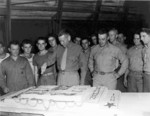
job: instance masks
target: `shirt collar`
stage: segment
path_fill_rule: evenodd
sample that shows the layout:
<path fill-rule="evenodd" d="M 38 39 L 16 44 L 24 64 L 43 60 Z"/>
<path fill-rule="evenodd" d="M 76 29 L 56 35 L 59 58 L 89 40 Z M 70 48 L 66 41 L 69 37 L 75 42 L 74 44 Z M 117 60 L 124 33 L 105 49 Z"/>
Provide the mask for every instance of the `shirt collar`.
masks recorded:
<path fill-rule="evenodd" d="M 150 48 L 150 43 L 146 44 L 148 45 L 145 45 L 146 48 Z"/>
<path fill-rule="evenodd" d="M 143 47 L 143 45 L 139 45 L 134 47 L 137 49 L 139 49 Z"/>
<path fill-rule="evenodd" d="M 74 44 L 70 41 L 67 45 L 66 47 L 69 48 Z"/>
<path fill-rule="evenodd" d="M 107 48 L 110 44 L 108 41 L 105 45 L 105 46 L 102 47 L 99 45 L 100 48 Z"/>
<path fill-rule="evenodd" d="M 15 61 L 11 56 L 10 54 L 9 58 L 10 60 Z M 20 56 L 18 56 L 16 60 L 16 61 L 20 59 Z"/>
<path fill-rule="evenodd" d="M 85 53 L 89 52 L 90 51 L 90 47 L 87 49 L 82 51 Z"/>

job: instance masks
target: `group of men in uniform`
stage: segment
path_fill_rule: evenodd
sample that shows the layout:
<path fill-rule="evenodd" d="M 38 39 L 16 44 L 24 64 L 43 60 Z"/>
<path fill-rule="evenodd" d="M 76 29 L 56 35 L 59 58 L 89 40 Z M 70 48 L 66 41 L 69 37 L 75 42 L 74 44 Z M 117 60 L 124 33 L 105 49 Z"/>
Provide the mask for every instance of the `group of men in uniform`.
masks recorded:
<path fill-rule="evenodd" d="M 20 45 L 16 41 L 11 42 L 8 49 L 11 55 L 7 55 L 4 51 L 5 47 L 2 42 L 0 45 L 0 57 L 3 61 L 1 62 L 0 69 L 0 86 L 5 93 L 13 91 L 17 91 L 26 88 L 30 86 L 49 85 L 61 85 L 65 86 L 82 85 L 101 86 L 105 86 L 109 89 L 120 89 L 122 92 L 125 85 L 129 92 L 150 92 L 150 52 L 149 48 L 150 44 L 150 29 L 143 28 L 139 33 L 135 33 L 133 41 L 135 45 L 128 50 L 126 46 L 123 42 L 125 38 L 122 33 L 119 36 L 117 29 L 112 29 L 108 32 L 103 29 L 99 30 L 97 34 L 98 38 L 92 37 L 94 42 L 93 46 L 90 48 L 90 42 L 87 38 L 81 39 L 81 42 L 73 43 L 72 41 L 72 37 L 69 31 L 65 29 L 61 31 L 58 35 L 58 39 L 60 44 L 57 43 L 57 36 L 51 35 L 46 39 L 42 37 L 39 37 L 36 42 L 36 46 L 38 50 L 38 53 L 34 55 L 31 51 L 33 46 L 30 40 L 23 40 L 21 47 L 24 53 L 19 54 L 20 49 Z M 47 40 L 51 47 L 47 50 Z M 144 45 L 140 42 L 143 41 Z M 78 44 L 81 43 L 81 45 Z"/>

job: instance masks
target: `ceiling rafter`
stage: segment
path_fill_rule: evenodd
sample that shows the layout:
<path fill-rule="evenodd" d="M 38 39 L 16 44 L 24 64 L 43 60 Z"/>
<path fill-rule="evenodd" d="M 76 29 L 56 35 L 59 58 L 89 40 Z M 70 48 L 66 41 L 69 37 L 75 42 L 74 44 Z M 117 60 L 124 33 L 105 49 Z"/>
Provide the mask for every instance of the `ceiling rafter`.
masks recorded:
<path fill-rule="evenodd" d="M 74 18 L 73 14 L 79 15 L 78 14 L 82 13 L 82 15 L 78 18 L 82 19 L 83 16 L 85 19 L 86 20 L 92 20 L 90 19 L 89 19 L 89 15 L 87 17 L 86 13 L 90 13 L 90 15 L 93 15 L 90 18 L 98 17 L 105 18 L 104 15 L 111 15 L 115 17 L 119 17 L 120 20 L 122 20 L 122 16 L 124 16 L 126 11 L 124 9 L 123 2 L 118 2 L 120 1 L 124 1 L 126 0 L 121 0 L 113 1 L 111 5 L 111 3 L 110 0 L 101 0 L 101 4 L 97 5 L 97 0 L 60 0 L 63 1 L 63 5 L 61 11 L 62 16 L 62 20 L 64 19 L 64 15 L 65 13 L 65 17 L 72 17 L 73 20 Z M 14 15 L 19 17 L 19 16 L 23 17 L 23 14 L 20 13 L 25 12 L 28 14 L 30 14 L 30 12 L 36 12 L 34 13 L 33 13 L 35 17 L 37 16 L 43 18 L 43 15 L 48 15 L 48 17 L 51 17 L 52 19 L 57 17 L 60 12 L 59 4 L 59 0 L 11 0 L 11 9 L 13 13 L 11 14 L 13 18 L 13 14 Z M 136 9 L 135 9 L 130 6 L 130 7 L 127 14 L 125 15 L 131 15 L 126 17 L 128 18 L 133 17 L 137 15 L 140 15 L 140 12 L 136 12 Z M 7 15 L 7 9 L 4 3 L 0 4 L 0 15 L 2 16 Z M 53 16 L 49 15 L 49 13 L 47 12 L 51 12 L 55 14 Z M 96 7 L 101 7 L 100 10 L 101 11 L 96 10 Z M 42 11 L 43 13 L 42 15 L 39 11 Z M 111 20 L 111 19 L 112 18 L 108 19 Z M 55 1 L 55 5 L 54 3 Z M 116 1 L 116 5 L 115 3 Z M 26 15 L 25 13 L 24 15 Z M 100 20 L 99 18 L 98 20 Z M 19 15 L 20 14 L 22 15 Z M 97 16 L 98 15 L 100 16 Z"/>
<path fill-rule="evenodd" d="M 11 5 L 17 5 L 24 4 L 28 4 L 41 3 L 50 2 L 55 1 L 57 0 L 35 0 L 37 1 L 24 2 L 11 3 Z"/>

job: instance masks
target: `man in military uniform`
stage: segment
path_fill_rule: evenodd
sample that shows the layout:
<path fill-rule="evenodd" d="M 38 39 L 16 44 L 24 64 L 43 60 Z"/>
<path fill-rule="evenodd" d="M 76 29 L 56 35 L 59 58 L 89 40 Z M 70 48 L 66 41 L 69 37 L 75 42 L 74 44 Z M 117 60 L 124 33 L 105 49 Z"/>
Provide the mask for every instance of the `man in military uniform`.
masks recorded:
<path fill-rule="evenodd" d="M 85 69 L 86 65 L 85 58 L 83 54 L 83 52 L 81 46 L 76 44 L 71 41 L 71 36 L 68 30 L 65 29 L 60 32 L 58 36 L 59 38 L 60 44 L 55 52 L 52 57 L 50 57 L 48 61 L 42 66 L 42 72 L 44 72 L 47 66 L 54 64 L 56 62 L 57 62 L 57 66 L 59 71 L 58 75 L 58 79 L 57 84 L 60 85 L 64 85 L 69 86 L 82 84 L 83 86 L 84 82 L 86 73 Z M 81 72 L 80 77 L 78 72 L 80 68 L 81 71 L 79 72 Z"/>
<path fill-rule="evenodd" d="M 141 39 L 143 42 L 145 46 L 144 47 L 142 55 L 143 55 L 144 65 L 143 69 L 144 73 L 143 82 L 143 86 L 144 92 L 150 92 L 150 29 L 144 28 L 141 30 L 140 36 L 141 34 Z"/>
<path fill-rule="evenodd" d="M 128 66 L 128 60 L 127 58 L 122 52 L 119 48 L 109 43 L 108 40 L 107 32 L 104 30 L 100 30 L 98 34 L 98 36 L 99 44 L 94 47 L 91 51 L 89 61 L 89 66 L 91 73 L 92 71 L 93 77 L 93 86 L 105 86 L 109 88 L 107 89 L 116 89 L 117 82 L 117 78 L 119 78 L 126 70 Z M 118 72 L 115 72 L 116 66 L 116 62 L 119 60 L 121 64 L 121 67 Z"/>

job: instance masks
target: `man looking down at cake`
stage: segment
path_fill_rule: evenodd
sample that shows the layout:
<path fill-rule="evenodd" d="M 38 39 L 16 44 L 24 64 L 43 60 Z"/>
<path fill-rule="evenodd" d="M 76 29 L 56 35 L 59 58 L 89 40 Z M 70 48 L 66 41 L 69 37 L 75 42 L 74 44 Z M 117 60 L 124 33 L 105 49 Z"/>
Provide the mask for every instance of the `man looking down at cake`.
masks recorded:
<path fill-rule="evenodd" d="M 15 41 L 11 41 L 9 47 L 10 56 L 4 60 L 2 61 L 1 66 L 0 81 L 0 85 L 3 89 L 5 93 L 11 92 L 14 91 L 18 91 L 22 89 L 27 88 L 31 86 L 34 86 L 35 84 L 34 76 L 33 75 L 32 70 L 28 61 L 26 58 L 19 56 L 19 49 L 20 51 L 19 43 Z M 5 78 L 6 75 L 6 80 Z"/>
<path fill-rule="evenodd" d="M 89 61 L 89 66 L 91 73 L 92 71 L 93 77 L 93 86 L 105 86 L 109 89 L 113 89 L 112 90 L 116 89 L 117 81 L 117 80 L 126 70 L 128 66 L 128 60 L 127 58 L 119 48 L 109 43 L 108 40 L 107 32 L 104 30 L 100 30 L 98 34 L 99 45 L 96 45 L 91 51 Z M 116 66 L 116 62 L 119 61 L 121 65 L 121 67 L 118 72 L 115 72 Z"/>
<path fill-rule="evenodd" d="M 68 30 L 65 29 L 60 32 L 58 36 L 59 38 L 60 44 L 55 52 L 54 51 L 53 58 L 49 56 L 49 60 L 44 64 L 43 63 L 42 69 L 42 73 L 44 72 L 47 66 L 51 65 L 56 62 L 57 62 L 57 66 L 59 71 L 58 76 L 58 80 L 57 84 L 60 85 L 70 86 L 82 84 L 83 86 L 84 82 L 86 73 L 85 68 L 86 65 L 85 60 L 81 46 L 78 45 L 73 43 L 71 40 L 71 36 Z M 81 69 L 81 79 L 79 76 L 78 70 Z"/>

